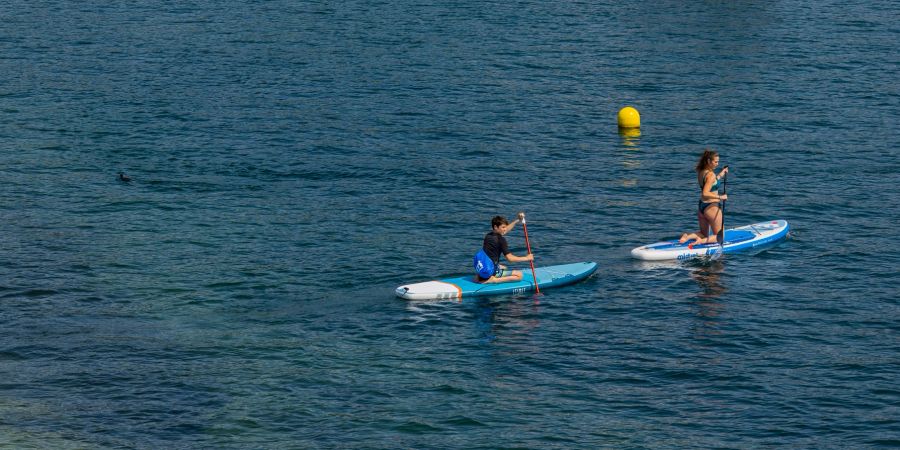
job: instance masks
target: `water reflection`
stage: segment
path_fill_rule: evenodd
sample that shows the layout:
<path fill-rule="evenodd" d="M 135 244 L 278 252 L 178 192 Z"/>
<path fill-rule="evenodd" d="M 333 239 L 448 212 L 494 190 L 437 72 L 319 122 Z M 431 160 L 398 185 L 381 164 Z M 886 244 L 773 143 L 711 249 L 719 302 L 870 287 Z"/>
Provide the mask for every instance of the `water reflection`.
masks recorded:
<path fill-rule="evenodd" d="M 623 140 L 623 145 L 628 146 L 638 146 L 640 139 L 641 133 L 639 128 L 630 128 L 626 129 L 620 128 L 619 133 Z"/>
<path fill-rule="evenodd" d="M 637 263 L 641 269 L 649 272 L 656 271 L 662 271 L 666 273 L 665 277 L 677 280 L 678 285 L 686 274 L 698 289 L 688 297 L 691 307 L 695 309 L 693 328 L 693 333 L 698 337 L 707 337 L 720 334 L 720 318 L 725 311 L 726 305 L 720 300 L 728 291 L 724 275 L 725 261 L 720 259 L 704 258 L 697 258 L 685 262 L 673 261 L 641 261 Z M 655 278 L 660 275 L 649 275 Z"/>
<path fill-rule="evenodd" d="M 724 294 L 727 290 L 721 279 L 721 275 L 724 270 L 724 262 L 720 259 L 709 259 L 697 265 L 699 266 L 691 271 L 691 276 L 701 289 L 701 292 L 697 294 L 699 298 L 708 299 L 714 299 Z"/>
<path fill-rule="evenodd" d="M 484 343 L 491 343 L 501 338 L 509 343 L 527 335 L 540 324 L 540 303 L 534 295 L 523 297 L 482 297 L 453 300 L 406 301 L 405 307 L 409 314 L 408 319 L 414 324 L 432 327 L 438 324 L 448 325 L 454 327 L 462 323 L 469 323 L 473 325 L 475 338 Z"/>
<path fill-rule="evenodd" d="M 625 168 L 630 169 L 637 169 L 641 166 L 640 151 L 640 129 L 619 129 L 619 133 L 622 140 L 621 150 L 623 150 L 622 155 L 622 163 Z M 623 180 L 624 186 L 626 181 L 636 185 L 637 180 Z"/>
<path fill-rule="evenodd" d="M 720 297 L 728 291 L 722 279 L 724 264 L 722 260 L 716 259 L 705 259 L 695 265 L 690 272 L 690 276 L 697 284 L 700 289 L 696 296 L 694 304 L 697 308 L 696 314 L 697 320 L 695 331 L 696 336 L 709 336 L 721 334 L 719 328 L 720 324 L 719 319 L 724 310 L 724 304 L 719 301 Z"/>
<path fill-rule="evenodd" d="M 635 264 L 645 271 L 682 269 L 687 271 L 692 279 L 700 287 L 700 291 L 696 294 L 696 298 L 706 300 L 712 300 L 719 297 L 727 292 L 727 288 L 724 283 L 721 277 L 724 272 L 725 265 L 724 260 L 706 257 L 692 259 L 687 261 L 676 261 L 672 260 L 662 261 L 635 261 Z"/>
<path fill-rule="evenodd" d="M 476 332 L 479 339 L 485 342 L 492 342 L 501 337 L 505 339 L 519 337 L 528 334 L 539 325 L 539 302 L 522 298 L 515 298 L 501 301 L 497 299 L 478 299 L 474 305 L 475 323 Z"/>

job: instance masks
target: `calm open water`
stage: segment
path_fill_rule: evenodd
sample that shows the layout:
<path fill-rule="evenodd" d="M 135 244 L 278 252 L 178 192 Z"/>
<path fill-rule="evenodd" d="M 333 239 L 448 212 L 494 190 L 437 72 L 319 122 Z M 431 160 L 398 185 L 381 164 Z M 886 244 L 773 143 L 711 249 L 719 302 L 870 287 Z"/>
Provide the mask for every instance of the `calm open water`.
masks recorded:
<path fill-rule="evenodd" d="M 12 0 L 0 14 L 0 446 L 15 448 L 811 448 L 900 447 L 900 303 L 898 299 L 900 172 L 900 7 L 891 1 L 420 2 L 189 1 L 77 2 Z M 406 302 L 392 296 L 396 285 L 465 273 L 493 215 L 528 211 L 529 233 L 539 265 L 592 260 L 601 266 L 585 283 L 532 296 L 445 302 Z M 630 259 L 629 249 L 694 228 L 697 187 L 692 167 L 706 146 L 719 150 L 730 168 L 726 222 L 732 226 L 783 217 L 794 229 L 788 241 L 765 251 L 707 263 L 647 264 Z M 628 104 L 642 112 L 641 136 L 619 135 L 614 115 Z M 515 252 L 523 253 L 521 227 L 508 235 Z M 117 182 L 120 169 L 134 181 Z"/>

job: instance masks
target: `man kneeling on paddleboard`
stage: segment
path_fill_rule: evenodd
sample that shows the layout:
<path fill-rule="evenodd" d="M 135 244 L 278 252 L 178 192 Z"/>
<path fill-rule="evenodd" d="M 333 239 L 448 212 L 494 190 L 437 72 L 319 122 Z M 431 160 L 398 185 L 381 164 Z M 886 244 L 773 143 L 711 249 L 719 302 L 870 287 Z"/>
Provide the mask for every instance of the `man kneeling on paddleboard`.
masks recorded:
<path fill-rule="evenodd" d="M 524 212 L 520 212 L 517 219 L 511 223 L 502 216 L 496 216 L 491 220 L 492 231 L 485 236 L 482 249 L 475 255 L 474 266 L 476 273 L 476 281 L 484 283 L 497 283 L 519 281 L 524 277 L 521 271 L 509 269 L 499 263 L 501 254 L 510 262 L 524 262 L 533 261 L 533 254 L 529 253 L 523 257 L 516 256 L 509 251 L 507 240 L 504 236 L 516 226 L 524 217 Z"/>

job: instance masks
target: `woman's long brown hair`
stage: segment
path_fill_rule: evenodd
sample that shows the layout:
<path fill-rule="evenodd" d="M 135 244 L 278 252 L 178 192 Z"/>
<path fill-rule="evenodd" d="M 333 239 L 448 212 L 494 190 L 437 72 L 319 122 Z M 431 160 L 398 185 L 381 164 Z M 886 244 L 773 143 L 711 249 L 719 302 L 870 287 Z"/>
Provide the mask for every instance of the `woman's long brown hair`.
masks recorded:
<path fill-rule="evenodd" d="M 698 174 L 705 170 L 709 169 L 712 161 L 719 154 L 715 151 L 710 149 L 705 149 L 699 160 L 695 169 Z"/>

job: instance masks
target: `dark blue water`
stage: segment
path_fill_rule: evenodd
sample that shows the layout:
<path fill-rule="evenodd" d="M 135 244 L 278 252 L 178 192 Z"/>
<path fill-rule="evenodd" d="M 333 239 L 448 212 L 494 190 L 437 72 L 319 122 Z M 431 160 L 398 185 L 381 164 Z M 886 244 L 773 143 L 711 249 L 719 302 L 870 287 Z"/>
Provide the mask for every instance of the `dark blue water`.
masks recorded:
<path fill-rule="evenodd" d="M 0 413 L 0 446 L 23 448 L 851 448 L 900 446 L 900 252 L 895 225 L 900 204 L 900 56 L 900 7 L 890 1 L 816 2 L 419 2 L 161 1 L 129 2 L 12 1 L 0 13 Z M 465 273 L 493 214 L 529 213 L 529 233 L 539 265 L 591 260 L 601 265 L 591 280 L 543 295 L 453 302 L 408 302 L 392 297 L 396 285 Z M 730 168 L 726 222 L 734 226 L 782 217 L 794 229 L 788 241 L 762 252 L 691 264 L 646 264 L 630 259 L 629 249 L 692 229 L 698 192 L 692 167 L 704 147 L 716 148 Z M 642 111 L 641 136 L 619 135 L 615 112 L 628 104 Z M 523 253 L 521 228 L 508 235 L 514 252 Z M 115 180 L 120 169 L 133 178 L 129 184 Z"/>

